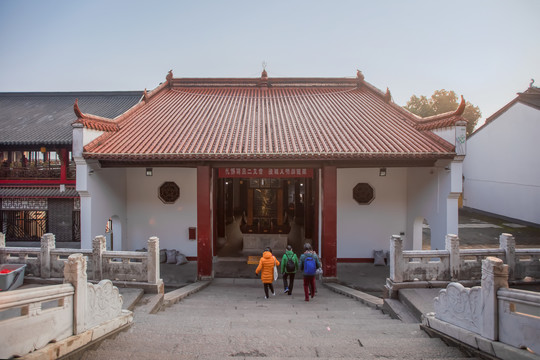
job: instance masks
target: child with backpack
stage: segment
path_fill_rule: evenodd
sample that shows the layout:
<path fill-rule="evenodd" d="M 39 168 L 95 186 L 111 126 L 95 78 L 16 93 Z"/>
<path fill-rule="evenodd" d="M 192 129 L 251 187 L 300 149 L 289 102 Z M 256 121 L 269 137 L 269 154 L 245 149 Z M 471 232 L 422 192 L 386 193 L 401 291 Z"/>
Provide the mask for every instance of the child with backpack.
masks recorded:
<path fill-rule="evenodd" d="M 288 245 L 282 259 L 281 266 L 281 272 L 283 276 L 284 293 L 288 293 L 288 295 L 291 295 L 293 290 L 295 275 L 298 269 L 299 265 L 297 256 L 292 250 L 292 246 Z"/>
<path fill-rule="evenodd" d="M 303 281 L 305 297 L 305 301 L 309 301 L 309 295 L 313 298 L 315 294 L 315 278 L 316 270 L 321 267 L 320 261 L 316 253 L 312 249 L 311 244 L 307 243 L 304 246 L 304 252 L 300 258 L 300 267 L 303 272 Z"/>

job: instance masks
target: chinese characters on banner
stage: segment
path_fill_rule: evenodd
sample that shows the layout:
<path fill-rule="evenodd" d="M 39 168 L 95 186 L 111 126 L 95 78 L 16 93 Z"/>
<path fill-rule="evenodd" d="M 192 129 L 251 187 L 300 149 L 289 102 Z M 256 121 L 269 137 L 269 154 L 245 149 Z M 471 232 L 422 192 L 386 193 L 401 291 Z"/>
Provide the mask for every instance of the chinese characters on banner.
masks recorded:
<path fill-rule="evenodd" d="M 255 177 L 268 178 L 293 178 L 297 177 L 308 178 L 313 178 L 313 169 L 309 168 L 256 168 L 234 167 L 229 167 L 225 168 L 219 168 L 219 178 L 251 178 Z"/>

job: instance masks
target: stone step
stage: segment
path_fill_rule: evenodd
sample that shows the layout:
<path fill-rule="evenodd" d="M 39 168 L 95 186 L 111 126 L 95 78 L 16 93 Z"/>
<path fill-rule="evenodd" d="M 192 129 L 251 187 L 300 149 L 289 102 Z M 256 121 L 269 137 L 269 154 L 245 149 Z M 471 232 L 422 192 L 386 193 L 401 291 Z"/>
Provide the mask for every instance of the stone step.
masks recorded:
<path fill-rule="evenodd" d="M 417 315 L 413 314 L 409 307 L 404 304 L 399 300 L 393 299 L 384 299 L 383 311 L 391 316 L 392 318 L 400 320 L 407 323 L 420 323 L 418 319 L 417 320 Z"/>
<path fill-rule="evenodd" d="M 134 323 L 129 330 L 120 333 L 113 339 L 107 339 L 100 346 L 85 353 L 86 359 L 190 359 L 194 358 L 219 359 L 230 357 L 247 358 L 258 358 L 263 357 L 303 359 L 314 358 L 377 359 L 383 358 L 406 359 L 457 359 L 465 356 L 456 348 L 448 347 L 439 339 L 430 337 L 419 328 L 418 324 L 409 324 L 391 318 L 381 312 L 321 286 L 313 301 L 304 302 L 301 296 L 297 298 L 277 295 L 266 301 L 257 298 L 263 292 L 260 284 L 255 286 L 251 284 L 243 285 L 223 281 L 209 286 L 154 314 L 135 310 Z"/>

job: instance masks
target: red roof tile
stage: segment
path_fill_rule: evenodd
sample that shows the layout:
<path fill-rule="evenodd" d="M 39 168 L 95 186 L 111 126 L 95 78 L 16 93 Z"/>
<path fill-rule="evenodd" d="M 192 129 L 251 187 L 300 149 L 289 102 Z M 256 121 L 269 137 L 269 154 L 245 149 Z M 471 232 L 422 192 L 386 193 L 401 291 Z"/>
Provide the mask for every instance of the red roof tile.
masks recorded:
<path fill-rule="evenodd" d="M 195 79 L 174 79 L 169 77 L 168 81 L 147 95 L 137 108 L 114 120 L 119 130 L 107 133 L 86 146 L 84 157 L 124 161 L 232 160 L 285 160 L 308 159 L 315 160 L 410 159 L 432 159 L 453 157 L 454 146 L 430 132 L 417 129 L 419 118 L 389 101 L 389 91 L 385 94 L 359 78 L 353 79 L 327 78 Z"/>

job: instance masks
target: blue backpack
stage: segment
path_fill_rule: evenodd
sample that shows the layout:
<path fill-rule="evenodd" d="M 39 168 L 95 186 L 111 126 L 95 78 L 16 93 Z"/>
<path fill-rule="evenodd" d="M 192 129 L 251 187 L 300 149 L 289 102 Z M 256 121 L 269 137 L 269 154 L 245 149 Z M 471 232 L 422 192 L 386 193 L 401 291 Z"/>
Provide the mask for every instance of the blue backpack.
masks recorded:
<path fill-rule="evenodd" d="M 315 275 L 317 266 L 316 261 L 312 255 L 307 255 L 304 260 L 304 275 Z"/>

